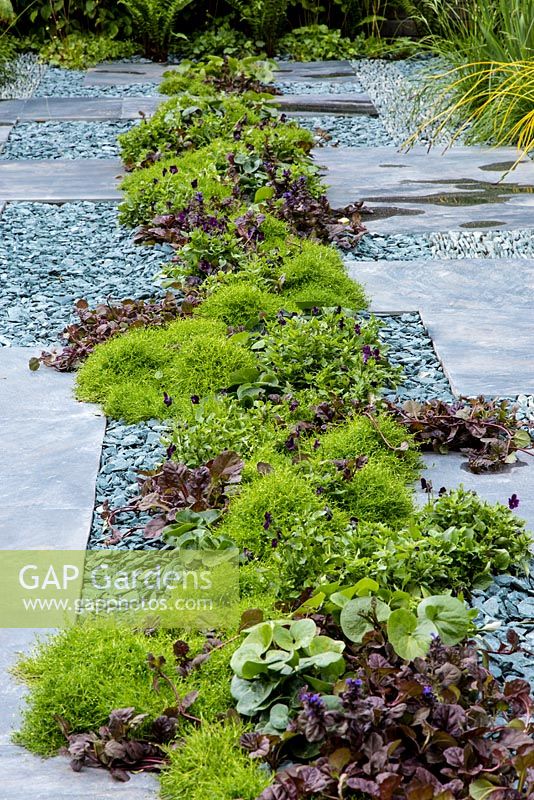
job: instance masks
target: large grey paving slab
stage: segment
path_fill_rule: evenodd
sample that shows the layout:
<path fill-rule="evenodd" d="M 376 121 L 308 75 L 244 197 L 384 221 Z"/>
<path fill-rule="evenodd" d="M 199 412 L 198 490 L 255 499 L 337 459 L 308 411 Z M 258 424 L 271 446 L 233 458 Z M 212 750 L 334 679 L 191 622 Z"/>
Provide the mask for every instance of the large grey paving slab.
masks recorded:
<path fill-rule="evenodd" d="M 375 261 L 348 262 L 349 275 L 364 286 L 371 299 L 372 310 L 379 312 L 419 311 L 456 395 L 510 396 L 534 393 L 534 318 L 532 314 L 532 299 L 534 295 L 534 259 L 459 259 L 453 260 Z"/>
<path fill-rule="evenodd" d="M 111 120 L 127 120 L 139 118 L 140 112 L 147 116 L 152 115 L 159 104 L 164 100 L 164 96 L 128 98 L 58 97 L 33 98 L 26 100 L 16 100 L 0 101 L 0 125 L 12 124 L 18 121 L 33 122 L 86 120 L 90 121 Z"/>
<path fill-rule="evenodd" d="M 280 81 L 287 82 L 294 82 L 313 83 L 315 81 L 327 81 L 334 84 L 348 82 L 354 82 L 356 75 L 355 70 L 349 61 L 334 61 L 328 62 L 315 61 L 311 62 L 279 62 L 275 74 L 275 78 Z"/>
<path fill-rule="evenodd" d="M 294 112 L 305 112 L 351 114 L 357 114 L 371 116 L 378 116 L 378 113 L 367 93 L 349 92 L 347 93 L 315 94 L 291 94 L 278 96 L 271 102 L 283 111 Z"/>
<path fill-rule="evenodd" d="M 458 259 L 416 259 L 408 261 L 347 261 L 348 271 L 352 278 L 362 283 L 368 292 L 374 310 L 385 312 L 401 312 L 408 309 L 429 312 L 434 309 L 441 311 L 449 309 L 468 314 L 475 308 L 485 309 L 489 312 L 496 309 L 509 312 L 511 326 L 520 310 L 527 316 L 532 310 L 534 291 L 534 258 L 516 259 L 462 258 Z"/>
<path fill-rule="evenodd" d="M 436 493 L 442 485 L 449 490 L 463 484 L 466 489 L 475 490 L 482 498 L 492 503 L 499 502 L 507 506 L 508 499 L 514 493 L 521 499 L 516 514 L 527 522 L 527 529 L 534 531 L 534 459 L 526 455 L 520 455 L 518 463 L 498 472 L 475 474 L 469 471 L 466 466 L 466 458 L 460 453 L 439 454 L 427 453 L 424 457 L 425 469 L 423 473 L 426 479 L 431 480 Z M 419 491 L 420 500 L 424 503 L 425 495 Z"/>
<path fill-rule="evenodd" d="M 168 64 L 148 63 L 103 63 L 88 70 L 84 79 L 83 86 L 128 86 L 138 84 L 153 83 L 157 84 L 161 82 L 164 72 L 171 68 Z"/>
<path fill-rule="evenodd" d="M 73 376 L 42 369 L 32 373 L 28 368 L 28 359 L 38 351 L 30 348 L 1 348 L 0 353 L 0 435 L 2 442 L 2 461 L 0 467 L 0 549 L 84 549 L 89 535 L 94 505 L 96 476 L 99 468 L 105 420 L 98 407 L 77 402 L 73 395 Z"/>
<path fill-rule="evenodd" d="M 437 148 L 428 152 L 425 147 L 417 147 L 406 153 L 399 153 L 395 147 L 363 148 L 338 147 L 315 150 L 316 161 L 326 168 L 326 181 L 329 186 L 328 195 L 333 207 L 342 207 L 355 200 L 363 200 L 374 214 L 363 219 L 369 230 L 384 233 L 406 233 L 470 228 L 491 229 L 509 229 L 534 225 L 534 163 L 528 158 L 523 159 L 514 171 L 505 174 L 518 157 L 515 148 L 454 147 L 444 153 Z"/>
<path fill-rule="evenodd" d="M 434 347 L 448 377 L 455 395 L 501 397 L 534 394 L 534 325 L 532 312 L 524 309 L 514 313 L 514 309 L 503 310 L 475 307 L 471 313 L 448 310 L 440 311 L 434 310 L 421 312 L 422 319 L 433 341 Z"/>
<path fill-rule="evenodd" d="M 119 159 L 81 159 L 77 160 L 57 159 L 58 160 L 0 161 L 0 197 L 8 201 L 65 202 L 78 200 L 101 201 L 116 201 L 121 199 L 121 194 L 118 188 L 118 179 L 122 177 L 123 169 Z"/>

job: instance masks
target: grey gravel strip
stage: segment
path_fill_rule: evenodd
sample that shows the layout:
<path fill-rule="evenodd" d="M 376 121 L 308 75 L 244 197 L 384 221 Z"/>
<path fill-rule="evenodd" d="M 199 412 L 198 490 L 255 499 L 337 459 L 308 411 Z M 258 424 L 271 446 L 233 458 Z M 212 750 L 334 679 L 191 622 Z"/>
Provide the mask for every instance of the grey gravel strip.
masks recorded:
<path fill-rule="evenodd" d="M 326 94 L 337 94 L 362 93 L 365 91 L 361 83 L 355 80 L 349 81 L 345 80 L 341 82 L 314 80 L 308 83 L 301 81 L 292 82 L 286 81 L 276 81 L 274 85 L 287 95 L 303 95 Z"/>
<path fill-rule="evenodd" d="M 392 144 L 391 136 L 385 129 L 380 119 L 375 117 L 361 115 L 327 114 L 317 115 L 310 113 L 306 114 L 291 114 L 292 118 L 296 119 L 300 125 L 316 134 L 316 146 L 343 146 L 356 147 L 387 146 Z M 323 135 L 317 131 L 326 133 L 331 138 L 325 141 Z"/>
<path fill-rule="evenodd" d="M 117 122 L 106 121 L 98 122 L 71 121 L 66 122 L 47 122 L 39 123 L 18 123 L 12 130 L 0 158 L 10 160 L 29 159 L 66 159 L 97 158 L 102 159 L 119 157 L 120 152 L 117 136 L 128 131 L 134 123 L 125 121 Z"/>
<path fill-rule="evenodd" d="M 3 288 L 0 297 L 0 346 L 9 344 L 50 346 L 56 343 L 61 332 L 71 318 L 73 305 L 77 299 L 84 298 L 92 305 L 110 298 L 119 299 L 126 297 L 149 297 L 162 293 L 154 281 L 154 276 L 170 255 L 168 248 L 159 246 L 149 247 L 135 246 L 131 240 L 131 231 L 117 225 L 117 208 L 111 203 L 78 202 L 61 205 L 30 203 L 8 204 L 0 219 L 0 280 Z"/>
<path fill-rule="evenodd" d="M 48 67 L 34 93 L 34 97 L 128 97 L 153 96 L 157 91 L 153 82 L 142 83 L 130 85 L 108 86 L 88 86 L 84 84 L 87 72 L 83 70 L 68 70 L 57 67 Z"/>
<path fill-rule="evenodd" d="M 13 76 L 8 82 L 0 86 L 0 100 L 7 99 L 31 97 L 35 91 L 47 69 L 46 65 L 39 62 L 38 56 L 32 53 L 20 54 L 9 67 L 10 72 Z"/>
<path fill-rule="evenodd" d="M 450 231 L 407 235 L 370 233 L 361 239 L 357 246 L 350 254 L 350 258 L 356 260 L 399 260 L 489 258 L 506 258 L 525 259 L 534 257 L 534 237 L 531 229 L 523 229 L 491 231 Z"/>

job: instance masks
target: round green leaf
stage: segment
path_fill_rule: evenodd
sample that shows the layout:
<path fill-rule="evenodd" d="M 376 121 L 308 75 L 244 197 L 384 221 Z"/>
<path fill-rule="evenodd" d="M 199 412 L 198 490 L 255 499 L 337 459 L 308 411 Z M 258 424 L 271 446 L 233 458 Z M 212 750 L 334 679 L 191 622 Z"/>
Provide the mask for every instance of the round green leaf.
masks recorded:
<path fill-rule="evenodd" d="M 420 621 L 430 621 L 434 626 L 438 634 L 445 645 L 452 645 L 456 644 L 466 637 L 470 629 L 471 621 L 468 609 L 465 603 L 456 598 L 446 595 L 438 595 L 426 598 L 418 605 L 417 614 Z"/>
<path fill-rule="evenodd" d="M 410 661 L 418 657 L 424 657 L 428 652 L 432 640 L 431 633 L 435 633 L 435 626 L 428 620 L 418 622 L 415 614 L 401 607 L 390 614 L 387 624 L 387 632 L 389 640 L 395 651 L 401 658 Z"/>
<path fill-rule="evenodd" d="M 290 633 L 294 641 L 294 649 L 302 649 L 309 646 L 317 633 L 317 627 L 315 623 L 312 619 L 301 619 L 292 623 L 290 629 Z"/>
<path fill-rule="evenodd" d="M 391 612 L 390 607 L 385 603 L 377 598 L 371 597 L 359 597 L 353 599 L 346 604 L 342 609 L 340 617 L 340 622 L 343 632 L 348 639 L 357 643 L 361 643 L 365 634 L 373 630 L 373 624 L 369 619 L 369 615 L 374 611 L 379 622 L 383 622 L 387 620 Z"/>

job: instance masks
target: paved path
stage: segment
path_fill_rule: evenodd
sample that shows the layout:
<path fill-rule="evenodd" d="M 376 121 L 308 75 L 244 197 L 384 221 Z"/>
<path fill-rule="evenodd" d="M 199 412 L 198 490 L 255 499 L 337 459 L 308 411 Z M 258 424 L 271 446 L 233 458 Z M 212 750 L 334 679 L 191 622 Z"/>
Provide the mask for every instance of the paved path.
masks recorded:
<path fill-rule="evenodd" d="M 117 159 L 55 159 L 57 160 L 0 161 L 0 198 L 5 201 L 62 202 L 79 200 L 98 201 L 119 201 L 122 196 L 118 189 L 118 181 L 124 174 L 121 161 Z"/>
<path fill-rule="evenodd" d="M 88 70 L 84 79 L 84 86 L 127 86 L 142 83 L 150 83 L 159 84 L 162 80 L 164 72 L 173 68 L 167 64 L 146 63 L 103 63 Z"/>
<path fill-rule="evenodd" d="M 318 114 L 357 114 L 371 116 L 379 116 L 368 94 L 352 92 L 350 93 L 324 94 L 295 94 L 276 97 L 272 102 L 282 111 L 295 112 L 314 112 Z"/>
<path fill-rule="evenodd" d="M 25 100 L 10 100 L 0 101 L 0 125 L 13 124 L 18 121 L 28 122 L 88 120 L 88 121 L 123 120 L 130 120 L 139 119 L 141 115 L 151 116 L 162 101 L 166 100 L 163 95 L 154 97 L 124 98 L 61 97 L 32 98 Z"/>
<path fill-rule="evenodd" d="M 512 229 L 534 225 L 534 162 L 525 158 L 513 172 L 503 177 L 503 173 L 512 166 L 518 156 L 514 148 L 456 147 L 444 153 L 437 149 L 429 151 L 424 147 L 417 147 L 407 153 L 399 153 L 395 147 L 361 148 L 337 147 L 314 150 L 315 160 L 327 169 L 326 180 L 329 185 L 328 197 L 334 207 L 342 207 L 355 200 L 363 200 L 376 214 L 364 220 L 370 232 L 391 233 L 413 233 L 455 230 L 476 227 L 482 229 Z"/>

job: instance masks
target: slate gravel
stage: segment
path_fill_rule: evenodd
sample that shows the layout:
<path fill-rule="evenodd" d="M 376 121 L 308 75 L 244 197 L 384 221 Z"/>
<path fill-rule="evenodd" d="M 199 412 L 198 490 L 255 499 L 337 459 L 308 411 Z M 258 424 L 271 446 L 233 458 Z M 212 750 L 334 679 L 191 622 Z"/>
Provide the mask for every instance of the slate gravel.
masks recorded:
<path fill-rule="evenodd" d="M 2 153 L 2 159 L 12 160 L 27 159 L 56 159 L 109 158 L 118 157 L 120 150 L 116 137 L 120 134 L 128 131 L 134 123 L 129 121 L 113 122 L 104 121 L 96 122 L 77 121 L 51 122 L 37 123 L 18 123 L 12 130 Z"/>
<path fill-rule="evenodd" d="M 479 258 L 534 258 L 534 237 L 531 229 L 518 229 L 507 231 L 454 231 L 404 235 L 400 234 L 383 234 L 371 233 L 362 238 L 355 249 L 349 254 L 352 260 L 383 260 L 444 259 Z"/>
<path fill-rule="evenodd" d="M 133 85 L 115 86 L 84 86 L 83 82 L 86 74 L 84 70 L 69 70 L 49 66 L 45 73 L 34 94 L 35 97 L 133 97 L 158 95 L 158 89 L 156 83 L 142 83 Z"/>
<path fill-rule="evenodd" d="M 8 67 L 10 78 L 6 83 L 0 86 L 0 100 L 29 98 L 33 95 L 43 76 L 46 71 L 46 65 L 40 63 L 37 56 L 32 53 L 25 53 L 17 57 Z"/>
<path fill-rule="evenodd" d="M 379 118 L 361 115 L 323 114 L 324 115 L 301 114 L 290 116 L 297 120 L 300 125 L 316 134 L 316 144 L 320 146 L 347 146 L 352 147 L 389 146 L 393 144 L 392 138 L 386 130 Z M 330 138 L 325 140 L 320 131 L 326 132 Z"/>
<path fill-rule="evenodd" d="M 363 93 L 365 89 L 355 76 L 355 81 L 349 81 L 336 83 L 332 82 L 316 80 L 312 82 L 308 83 L 301 81 L 290 82 L 276 81 L 275 86 L 279 88 L 284 94 L 291 95 L 335 94 Z"/>
<path fill-rule="evenodd" d="M 121 299 L 127 296 L 148 297 L 162 292 L 154 282 L 154 277 L 169 256 L 168 248 L 157 246 L 153 248 L 135 246 L 131 240 L 131 231 L 118 226 L 116 205 L 109 203 L 76 202 L 59 205 L 35 203 L 8 204 L 0 218 L 0 280 L 2 287 L 0 298 L 0 346 L 9 344 L 27 346 L 38 344 L 49 346 L 57 342 L 60 333 L 70 319 L 74 302 L 84 297 L 92 305 L 108 298 Z"/>

